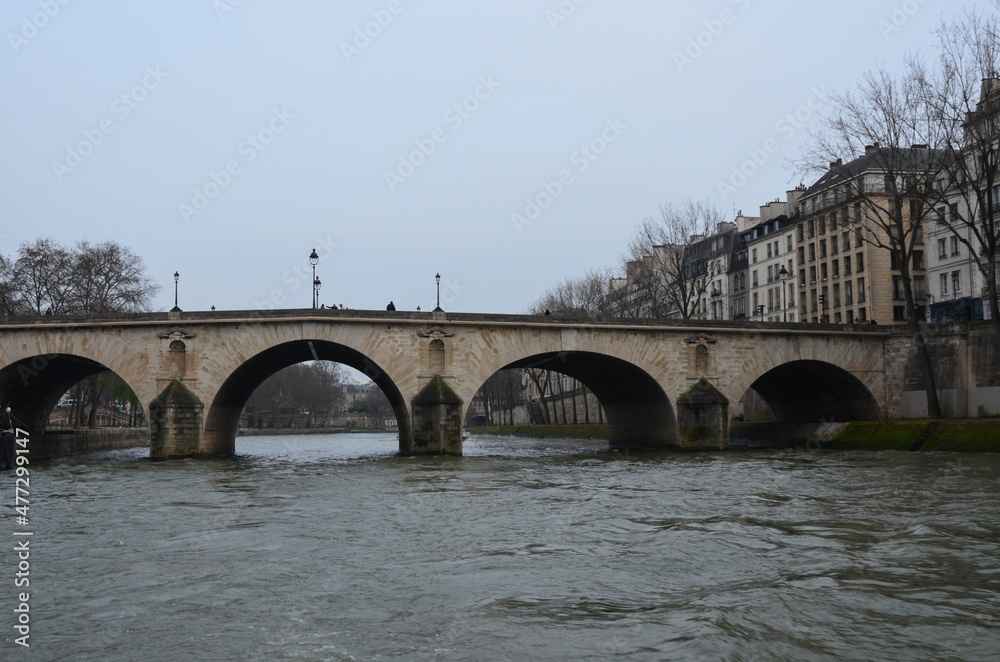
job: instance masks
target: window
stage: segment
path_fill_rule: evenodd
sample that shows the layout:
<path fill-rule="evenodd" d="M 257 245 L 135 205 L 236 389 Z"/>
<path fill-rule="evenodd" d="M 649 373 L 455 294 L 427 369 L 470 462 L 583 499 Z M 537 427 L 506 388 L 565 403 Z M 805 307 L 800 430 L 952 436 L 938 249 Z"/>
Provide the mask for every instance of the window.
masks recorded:
<path fill-rule="evenodd" d="M 800 269 L 799 276 L 799 285 L 800 287 L 804 287 L 806 283 L 806 278 L 805 269 L 803 268 L 804 269 Z"/>
<path fill-rule="evenodd" d="M 809 268 L 810 272 L 810 282 L 815 284 L 816 280 L 816 267 L 812 266 Z"/>
<path fill-rule="evenodd" d="M 905 296 L 902 277 L 898 276 L 892 276 L 893 294 L 893 300 L 903 300 Z"/>
<path fill-rule="evenodd" d="M 858 248 L 862 247 L 863 243 L 863 238 L 862 229 L 858 228 L 855 232 L 855 247 Z"/>
<path fill-rule="evenodd" d="M 791 234 L 789 234 L 786 238 L 786 252 L 792 252 L 793 250 L 793 239 Z"/>
<path fill-rule="evenodd" d="M 836 256 L 839 252 L 839 238 L 836 236 L 832 236 L 830 239 L 830 243 L 831 253 Z"/>
<path fill-rule="evenodd" d="M 946 243 L 947 243 L 945 238 L 938 238 L 938 255 L 941 260 L 947 257 L 947 248 Z"/>
<path fill-rule="evenodd" d="M 865 279 L 860 277 L 857 281 L 857 301 L 860 303 L 864 303 L 866 300 L 865 285 Z M 862 320 L 864 318 L 862 312 Z"/>
<path fill-rule="evenodd" d="M 853 305 L 853 284 L 849 279 L 845 284 L 844 292 L 846 305 Z"/>
<path fill-rule="evenodd" d="M 926 285 L 926 276 L 915 276 L 913 280 L 913 293 L 915 300 L 920 301 L 927 298 Z"/>
<path fill-rule="evenodd" d="M 805 247 L 801 245 L 798 249 L 798 261 L 803 264 L 806 260 L 805 259 Z"/>
<path fill-rule="evenodd" d="M 854 208 L 854 222 L 860 224 L 862 221 L 862 207 L 860 203 L 855 203 Z"/>
<path fill-rule="evenodd" d="M 935 220 L 938 226 L 944 226 L 946 223 L 946 207 L 943 206 L 936 208 Z"/>
<path fill-rule="evenodd" d="M 899 321 L 905 321 L 905 306 L 893 306 L 893 320 L 898 322 Z"/>
<path fill-rule="evenodd" d="M 921 270 L 925 269 L 924 258 L 924 251 L 914 251 L 912 254 L 912 265 L 914 270 Z"/>
<path fill-rule="evenodd" d="M 752 273 L 752 286 L 757 288 L 758 284 L 758 273 L 755 269 Z"/>
<path fill-rule="evenodd" d="M 809 244 L 809 261 L 815 261 L 816 257 L 816 248 L 815 244 Z"/>
<path fill-rule="evenodd" d="M 767 269 L 768 269 L 768 273 L 767 282 L 770 283 L 774 281 L 773 269 L 773 265 L 769 265 Z"/>
<path fill-rule="evenodd" d="M 841 289 L 839 284 L 835 284 L 833 287 L 833 307 L 838 309 L 841 305 Z"/>
<path fill-rule="evenodd" d="M 832 265 L 832 276 L 835 278 L 840 277 L 839 260 L 833 260 Z"/>
<path fill-rule="evenodd" d="M 855 260 L 856 268 L 857 273 L 861 273 L 864 272 L 864 264 L 863 253 L 858 253 Z"/>
<path fill-rule="evenodd" d="M 768 242 L 766 247 L 767 251 L 767 257 L 768 259 L 772 258 L 772 243 Z"/>
<path fill-rule="evenodd" d="M 947 272 L 940 275 L 940 289 L 942 295 L 946 295 L 949 293 L 948 276 Z"/>
<path fill-rule="evenodd" d="M 826 230 L 826 215 L 821 215 L 818 220 L 818 234 L 825 234 Z"/>
<path fill-rule="evenodd" d="M 820 257 L 823 258 L 827 257 L 827 243 L 825 239 L 824 239 L 819 242 L 820 248 Z"/>
<path fill-rule="evenodd" d="M 822 280 L 827 280 L 828 276 L 828 274 L 827 263 L 821 263 L 821 268 L 820 272 Z"/>
<path fill-rule="evenodd" d="M 960 256 L 960 244 L 958 236 L 951 236 L 951 256 Z M 941 257 L 945 257 L 942 251 Z"/>
<path fill-rule="evenodd" d="M 757 250 L 755 247 L 751 252 L 752 259 L 752 263 L 757 263 Z"/>
<path fill-rule="evenodd" d="M 844 270 L 844 276 L 850 276 L 852 272 L 851 265 L 852 265 L 850 256 L 846 256 L 843 260 Z"/>
<path fill-rule="evenodd" d="M 815 238 L 815 229 L 814 220 L 810 220 L 808 223 L 808 238 Z"/>
<path fill-rule="evenodd" d="M 952 291 L 956 294 L 960 293 L 962 291 L 961 272 L 959 271 L 952 271 L 951 274 Z"/>
<path fill-rule="evenodd" d="M 804 228 L 802 224 L 799 224 L 796 229 L 797 237 L 798 242 L 802 243 L 804 240 Z"/>

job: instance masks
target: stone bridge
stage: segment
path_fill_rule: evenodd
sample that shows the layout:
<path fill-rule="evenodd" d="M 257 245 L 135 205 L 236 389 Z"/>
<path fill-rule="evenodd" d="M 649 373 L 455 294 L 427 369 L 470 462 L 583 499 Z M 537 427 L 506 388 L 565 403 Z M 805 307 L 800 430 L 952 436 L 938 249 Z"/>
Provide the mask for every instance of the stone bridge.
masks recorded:
<path fill-rule="evenodd" d="M 389 398 L 399 424 L 400 452 L 461 454 L 461 423 L 476 392 L 497 370 L 532 366 L 564 373 L 588 386 L 604 406 L 612 446 L 628 448 L 714 449 L 727 447 L 732 406 L 752 387 L 768 403 L 779 420 L 793 422 L 897 419 L 910 343 L 906 335 L 888 327 L 626 320 L 589 322 L 554 317 L 338 310 L 288 310 L 276 311 L 179 312 L 83 318 L 51 317 L 7 320 L 0 324 L 0 405 L 8 405 L 33 434 L 42 432 L 56 401 L 78 380 L 109 369 L 128 383 L 146 409 L 150 424 L 150 452 L 153 459 L 233 454 L 239 416 L 248 397 L 263 380 L 284 367 L 304 361 L 329 360 L 349 365 L 370 377 Z"/>

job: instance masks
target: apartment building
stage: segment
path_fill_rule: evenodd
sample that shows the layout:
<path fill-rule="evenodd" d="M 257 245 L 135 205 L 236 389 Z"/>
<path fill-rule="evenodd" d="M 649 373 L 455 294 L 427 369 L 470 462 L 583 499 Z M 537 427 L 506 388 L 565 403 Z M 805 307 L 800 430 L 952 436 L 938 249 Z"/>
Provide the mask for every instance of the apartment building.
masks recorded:
<path fill-rule="evenodd" d="M 889 149 L 874 145 L 868 147 L 865 154 L 848 163 L 834 162 L 824 176 L 801 195 L 795 233 L 799 319 L 804 322 L 836 323 L 869 322 L 901 324 L 906 322 L 906 309 L 901 269 L 896 253 L 884 247 L 893 244 L 888 216 L 901 205 L 901 216 L 908 235 L 912 231 L 916 246 L 908 267 L 919 319 L 925 316 L 928 297 L 921 202 L 914 196 L 907 196 L 905 191 L 912 190 L 932 172 L 937 152 L 919 145 L 904 149 Z"/>

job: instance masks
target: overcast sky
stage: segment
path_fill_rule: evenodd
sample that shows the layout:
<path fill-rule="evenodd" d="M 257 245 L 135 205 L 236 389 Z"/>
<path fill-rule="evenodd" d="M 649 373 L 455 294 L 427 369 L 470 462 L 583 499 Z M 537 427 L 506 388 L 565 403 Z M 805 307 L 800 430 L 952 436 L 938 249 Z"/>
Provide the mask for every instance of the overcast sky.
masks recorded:
<path fill-rule="evenodd" d="M 0 251 L 11 257 L 21 242 L 47 235 L 61 242 L 116 240 L 138 253 L 162 289 L 153 306 L 159 311 L 173 307 L 173 271 L 180 271 L 179 304 L 185 310 L 310 307 L 308 253 L 318 250 L 321 303 L 364 309 L 434 307 L 436 271 L 442 275 L 442 306 L 448 311 L 518 313 L 567 276 L 616 265 L 636 224 L 663 203 L 705 198 L 730 215 L 740 208 L 749 215 L 799 182 L 788 166 L 827 92 L 846 89 L 874 65 L 898 66 L 907 49 L 934 47 L 933 28 L 962 5 L 941 0 L 808 2 L 785 0 L 513 0 L 445 1 L 107 0 L 4 0 L 0 13 L 0 73 L 2 137 Z"/>

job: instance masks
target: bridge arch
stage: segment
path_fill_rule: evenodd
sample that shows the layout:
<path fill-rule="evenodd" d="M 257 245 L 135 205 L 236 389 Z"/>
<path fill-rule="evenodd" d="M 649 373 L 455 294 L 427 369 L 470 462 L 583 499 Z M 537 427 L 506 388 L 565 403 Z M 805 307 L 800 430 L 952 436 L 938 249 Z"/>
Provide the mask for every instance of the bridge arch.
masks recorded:
<path fill-rule="evenodd" d="M 12 415 L 27 425 L 30 433 L 40 435 L 44 433 L 50 414 L 62 396 L 77 383 L 91 376 L 106 372 L 116 374 L 137 394 L 133 380 L 107 365 L 91 358 L 67 353 L 28 355 L 0 368 L 0 407 L 10 407 Z"/>
<path fill-rule="evenodd" d="M 787 362 L 772 368 L 760 376 L 750 385 L 769 406 L 777 422 L 806 423 L 844 421 L 877 420 L 881 418 L 878 401 L 869 388 L 857 377 L 849 371 L 826 361 L 804 359 Z"/>
<path fill-rule="evenodd" d="M 538 368 L 566 375 L 580 382 L 592 391 L 603 407 L 609 430 L 609 442 L 612 447 L 629 448 L 663 448 L 677 445 L 677 423 L 674 408 L 662 386 L 647 372 L 635 364 L 620 358 L 592 351 L 549 351 L 528 356 L 509 362 L 479 381 L 473 393 L 478 392 L 488 378 L 500 370 L 509 369 Z M 471 406 L 471 396 L 466 402 Z"/>
<path fill-rule="evenodd" d="M 214 395 L 206 413 L 204 455 L 227 455 L 235 452 L 235 439 L 239 418 L 244 406 L 256 388 L 269 377 L 283 368 L 306 361 L 323 360 L 344 364 L 364 373 L 383 391 L 393 408 L 397 421 L 401 444 L 409 439 L 410 417 L 406 401 L 395 383 L 381 367 L 364 354 L 353 348 L 327 340 L 304 339 L 285 342 L 263 350 L 242 363 L 224 380 Z"/>

